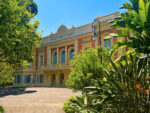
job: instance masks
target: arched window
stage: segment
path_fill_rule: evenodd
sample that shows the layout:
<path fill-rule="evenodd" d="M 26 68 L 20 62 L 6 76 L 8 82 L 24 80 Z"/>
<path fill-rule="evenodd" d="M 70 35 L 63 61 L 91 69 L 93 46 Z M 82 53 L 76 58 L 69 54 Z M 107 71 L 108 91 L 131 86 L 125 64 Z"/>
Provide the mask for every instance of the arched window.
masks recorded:
<path fill-rule="evenodd" d="M 61 63 L 65 63 L 65 51 L 62 51 L 61 54 Z"/>
<path fill-rule="evenodd" d="M 53 56 L 53 64 L 57 64 L 57 52 L 55 52 Z"/>
<path fill-rule="evenodd" d="M 70 60 L 72 60 L 74 56 L 74 50 L 73 48 L 70 52 Z"/>

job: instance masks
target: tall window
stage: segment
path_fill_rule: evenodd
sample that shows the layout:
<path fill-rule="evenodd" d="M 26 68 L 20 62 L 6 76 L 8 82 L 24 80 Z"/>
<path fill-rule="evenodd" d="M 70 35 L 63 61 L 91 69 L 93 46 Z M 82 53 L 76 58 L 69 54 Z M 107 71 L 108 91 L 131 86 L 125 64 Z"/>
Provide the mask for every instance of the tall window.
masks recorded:
<path fill-rule="evenodd" d="M 16 85 L 17 81 L 17 77 L 18 76 L 14 75 L 14 82 Z"/>
<path fill-rule="evenodd" d="M 111 46 L 111 40 L 110 39 L 108 40 L 104 40 L 104 46 L 105 48 L 109 48 L 110 50 Z"/>
<path fill-rule="evenodd" d="M 43 66 L 43 56 L 40 56 L 40 66 Z"/>
<path fill-rule="evenodd" d="M 35 75 L 32 75 L 31 78 L 33 84 L 35 81 Z"/>
<path fill-rule="evenodd" d="M 65 51 L 62 51 L 61 54 L 61 63 L 65 63 Z"/>
<path fill-rule="evenodd" d="M 57 52 L 55 52 L 53 56 L 53 64 L 57 64 Z"/>
<path fill-rule="evenodd" d="M 24 83 L 31 83 L 31 76 L 29 75 L 24 75 Z"/>
<path fill-rule="evenodd" d="M 70 60 L 72 60 L 74 56 L 74 50 L 73 48 L 70 52 Z"/>
<path fill-rule="evenodd" d="M 17 83 L 20 84 L 21 82 L 21 75 L 17 75 Z"/>
<path fill-rule="evenodd" d="M 44 83 L 44 75 L 40 75 L 40 83 Z"/>
<path fill-rule="evenodd" d="M 37 73 L 37 81 L 35 82 L 39 83 L 39 75 Z"/>

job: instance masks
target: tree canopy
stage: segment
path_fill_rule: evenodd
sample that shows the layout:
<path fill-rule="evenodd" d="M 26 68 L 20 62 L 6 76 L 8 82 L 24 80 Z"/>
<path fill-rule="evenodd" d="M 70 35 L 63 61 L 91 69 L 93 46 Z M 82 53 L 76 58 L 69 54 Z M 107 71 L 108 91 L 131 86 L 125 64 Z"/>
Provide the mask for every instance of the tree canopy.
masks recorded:
<path fill-rule="evenodd" d="M 74 91 L 80 91 L 84 92 L 84 87 L 87 87 L 94 84 L 92 80 L 91 82 L 91 79 L 101 78 L 105 77 L 102 75 L 104 75 L 103 71 L 102 71 L 104 67 L 106 67 L 108 64 L 108 59 L 110 59 L 110 57 L 109 53 L 106 49 L 102 48 L 99 48 L 95 49 L 89 49 L 84 52 L 86 53 L 81 53 L 72 61 L 73 65 L 73 67 L 72 71 L 69 76 L 69 80 L 67 80 L 67 86 L 73 88 Z M 103 64 L 101 64 L 101 60 L 100 56 L 103 56 Z"/>
<path fill-rule="evenodd" d="M 37 32 L 38 24 L 39 26 L 39 21 L 35 20 L 35 21 L 31 23 L 31 19 L 35 16 L 32 10 L 28 10 L 27 6 L 30 6 L 31 4 L 30 2 L 26 1 L 21 5 L 18 5 L 23 1 L 21 0 L 1 0 L 0 3 L 0 63 L 7 63 L 11 65 L 12 66 L 16 67 L 16 65 L 22 64 L 24 60 L 28 61 L 32 61 L 32 57 L 33 51 L 36 46 L 39 42 L 41 38 L 41 35 Z"/>

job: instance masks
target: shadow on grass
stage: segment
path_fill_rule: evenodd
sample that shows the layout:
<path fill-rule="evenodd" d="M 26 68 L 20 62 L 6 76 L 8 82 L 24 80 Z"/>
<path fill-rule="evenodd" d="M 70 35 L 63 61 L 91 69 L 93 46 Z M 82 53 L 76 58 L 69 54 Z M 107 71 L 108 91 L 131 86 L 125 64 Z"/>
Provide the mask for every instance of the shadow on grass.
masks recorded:
<path fill-rule="evenodd" d="M 4 88 L 0 88 L 0 97 L 3 97 L 11 95 L 18 95 L 25 94 L 38 92 L 36 90 L 32 90 L 26 91 L 26 88 L 24 87 L 2 87 Z"/>

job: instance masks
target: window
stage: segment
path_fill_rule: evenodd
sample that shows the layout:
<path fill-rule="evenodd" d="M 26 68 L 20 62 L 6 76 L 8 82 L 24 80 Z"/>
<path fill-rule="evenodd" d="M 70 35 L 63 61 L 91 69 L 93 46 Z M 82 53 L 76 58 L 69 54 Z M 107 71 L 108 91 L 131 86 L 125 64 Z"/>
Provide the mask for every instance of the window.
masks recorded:
<path fill-rule="evenodd" d="M 52 76 L 52 85 L 55 86 L 56 84 L 56 75 L 54 73 Z"/>
<path fill-rule="evenodd" d="M 70 52 L 70 60 L 72 60 L 74 56 L 74 50 L 73 48 Z"/>
<path fill-rule="evenodd" d="M 44 75 L 40 75 L 40 83 L 44 83 Z"/>
<path fill-rule="evenodd" d="M 34 83 L 35 79 L 34 81 L 35 77 L 36 76 L 32 75 L 31 78 L 32 83 Z"/>
<path fill-rule="evenodd" d="M 40 56 L 40 66 L 43 66 L 43 56 Z"/>
<path fill-rule="evenodd" d="M 65 63 L 65 51 L 62 51 L 61 54 L 61 63 Z"/>
<path fill-rule="evenodd" d="M 18 76 L 14 75 L 14 82 L 16 85 L 17 81 L 17 77 Z"/>
<path fill-rule="evenodd" d="M 17 83 L 20 84 L 21 82 L 21 75 L 17 75 Z"/>
<path fill-rule="evenodd" d="M 24 83 L 30 83 L 31 81 L 31 76 L 29 75 L 24 75 Z"/>
<path fill-rule="evenodd" d="M 60 85 L 62 85 L 63 87 L 64 83 L 64 74 L 61 74 L 61 78 Z"/>
<path fill-rule="evenodd" d="M 110 39 L 108 40 L 104 40 L 104 46 L 107 50 L 108 47 L 110 50 L 111 46 L 111 40 Z"/>
<path fill-rule="evenodd" d="M 55 52 L 53 56 L 53 64 L 57 64 L 57 52 Z"/>
<path fill-rule="evenodd" d="M 39 75 L 37 73 L 37 84 L 39 81 Z"/>

